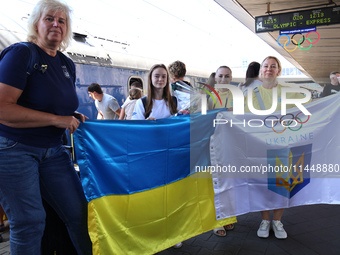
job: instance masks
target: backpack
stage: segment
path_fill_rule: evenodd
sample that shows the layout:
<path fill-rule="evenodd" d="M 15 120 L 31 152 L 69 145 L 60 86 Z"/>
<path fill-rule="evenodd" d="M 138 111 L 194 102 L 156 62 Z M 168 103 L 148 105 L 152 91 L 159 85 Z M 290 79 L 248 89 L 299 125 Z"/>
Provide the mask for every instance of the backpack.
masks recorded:
<path fill-rule="evenodd" d="M 36 48 L 33 43 L 27 42 L 20 42 L 19 44 L 25 45 L 30 50 L 30 54 L 29 61 L 27 67 L 27 77 L 31 75 L 37 70 L 41 71 L 43 74 L 47 69 L 47 65 L 41 64 L 40 63 L 40 58 L 38 50 Z M 70 75 L 72 76 L 74 83 L 75 81 L 75 76 L 76 78 L 75 71 L 75 67 L 73 61 L 66 56 L 63 53 L 58 55 L 61 57 L 63 63 L 66 63 L 67 69 L 71 72 Z"/>
<path fill-rule="evenodd" d="M 146 109 L 147 97 L 148 96 L 145 96 L 141 98 L 143 104 L 144 110 Z M 172 99 L 174 103 L 176 108 L 177 108 L 177 98 L 174 96 L 172 96 Z M 145 119 L 147 119 L 149 117 L 149 113 L 148 115 L 145 115 Z"/>

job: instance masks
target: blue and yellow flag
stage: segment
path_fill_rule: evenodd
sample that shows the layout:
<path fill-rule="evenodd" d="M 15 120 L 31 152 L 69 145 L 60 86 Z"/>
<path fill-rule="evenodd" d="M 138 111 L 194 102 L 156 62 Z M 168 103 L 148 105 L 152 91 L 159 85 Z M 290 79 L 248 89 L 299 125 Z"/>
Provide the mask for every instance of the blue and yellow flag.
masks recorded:
<path fill-rule="evenodd" d="M 217 110 L 204 115 L 198 114 L 188 115 L 154 121 L 108 121 L 92 120 L 80 125 L 74 137 L 77 158 L 84 190 L 86 197 L 89 202 L 89 231 L 93 246 L 93 254 L 152 254 L 165 249 L 185 240 L 217 227 L 236 222 L 235 217 L 216 221 L 214 201 L 214 192 L 211 175 L 203 173 L 195 173 L 195 165 L 204 166 L 210 166 L 210 157 L 209 142 L 214 130 L 211 123 L 216 116 Z"/>

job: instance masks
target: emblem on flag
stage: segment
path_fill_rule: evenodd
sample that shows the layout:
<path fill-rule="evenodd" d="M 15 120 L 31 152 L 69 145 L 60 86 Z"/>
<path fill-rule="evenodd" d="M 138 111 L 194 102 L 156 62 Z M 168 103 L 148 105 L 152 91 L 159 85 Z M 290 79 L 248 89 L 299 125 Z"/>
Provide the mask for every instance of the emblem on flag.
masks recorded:
<path fill-rule="evenodd" d="M 309 184 L 310 180 L 310 172 L 304 168 L 309 165 L 310 165 L 312 152 L 312 144 L 304 145 L 290 148 L 267 150 L 267 160 L 270 171 L 268 171 L 268 189 L 287 198 L 291 198 L 307 185 Z"/>

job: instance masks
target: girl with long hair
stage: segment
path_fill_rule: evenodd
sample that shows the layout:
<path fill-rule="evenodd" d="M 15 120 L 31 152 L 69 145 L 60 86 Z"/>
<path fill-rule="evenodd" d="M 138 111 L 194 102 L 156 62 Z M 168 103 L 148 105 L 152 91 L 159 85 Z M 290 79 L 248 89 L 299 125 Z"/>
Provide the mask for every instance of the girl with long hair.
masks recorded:
<path fill-rule="evenodd" d="M 172 116 L 177 113 L 180 108 L 175 97 L 171 96 L 170 89 L 169 74 L 165 65 L 163 64 L 155 64 L 150 70 L 148 77 L 148 91 L 147 96 L 137 100 L 134 111 L 132 116 L 132 120 L 153 120 L 165 118 Z"/>

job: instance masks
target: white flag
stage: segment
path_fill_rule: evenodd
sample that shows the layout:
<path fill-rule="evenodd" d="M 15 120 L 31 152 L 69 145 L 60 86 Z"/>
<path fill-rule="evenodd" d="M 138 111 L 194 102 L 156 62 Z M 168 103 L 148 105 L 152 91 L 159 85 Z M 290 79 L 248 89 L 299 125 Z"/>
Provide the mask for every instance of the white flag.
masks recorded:
<path fill-rule="evenodd" d="M 285 116 L 281 116 L 280 112 L 275 112 L 269 116 L 261 116 L 248 113 L 244 115 L 234 115 L 230 112 L 219 113 L 214 123 L 217 129 L 211 139 L 210 151 L 211 155 L 211 165 L 210 170 L 213 176 L 215 196 L 216 218 L 220 219 L 250 212 L 283 208 L 301 205 L 324 203 L 333 204 L 340 204 L 340 95 L 333 95 L 311 103 L 305 106 L 312 115 L 305 115 L 297 108 L 292 108 Z"/>

